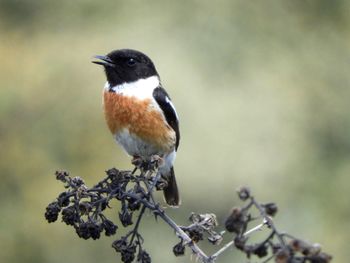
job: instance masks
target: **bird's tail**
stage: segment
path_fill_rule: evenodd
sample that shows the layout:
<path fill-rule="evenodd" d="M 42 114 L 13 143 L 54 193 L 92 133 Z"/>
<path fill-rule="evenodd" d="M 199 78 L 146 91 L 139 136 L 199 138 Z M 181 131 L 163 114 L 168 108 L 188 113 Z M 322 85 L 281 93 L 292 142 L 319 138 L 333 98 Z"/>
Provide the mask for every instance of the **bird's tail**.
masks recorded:
<path fill-rule="evenodd" d="M 163 189 L 165 201 L 170 206 L 179 206 L 180 204 L 180 200 L 179 193 L 177 185 L 174 171 L 173 167 L 171 167 L 170 172 L 166 175 L 164 175 L 164 177 L 167 181 L 168 184 L 166 188 Z"/>

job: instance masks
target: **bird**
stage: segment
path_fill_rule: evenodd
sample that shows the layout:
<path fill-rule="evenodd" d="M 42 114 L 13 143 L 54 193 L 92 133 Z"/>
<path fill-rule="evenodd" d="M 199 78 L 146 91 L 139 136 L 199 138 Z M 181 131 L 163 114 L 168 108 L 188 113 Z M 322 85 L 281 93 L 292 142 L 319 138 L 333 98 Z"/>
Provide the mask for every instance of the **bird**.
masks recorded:
<path fill-rule="evenodd" d="M 118 49 L 110 52 L 106 55 L 95 55 L 93 63 L 103 66 L 107 81 L 106 82 L 103 89 L 103 104 L 105 119 L 108 127 L 117 143 L 125 150 L 127 154 L 136 159 L 140 158 L 145 161 L 149 161 L 155 156 L 160 157 L 162 161 L 158 168 L 161 177 L 165 179 L 167 183 L 163 190 L 165 202 L 170 206 L 175 207 L 180 206 L 180 200 L 178 188 L 173 167 L 180 140 L 179 121 L 178 115 L 171 99 L 161 83 L 160 77 L 151 59 L 145 54 L 139 51 L 131 49 Z"/>

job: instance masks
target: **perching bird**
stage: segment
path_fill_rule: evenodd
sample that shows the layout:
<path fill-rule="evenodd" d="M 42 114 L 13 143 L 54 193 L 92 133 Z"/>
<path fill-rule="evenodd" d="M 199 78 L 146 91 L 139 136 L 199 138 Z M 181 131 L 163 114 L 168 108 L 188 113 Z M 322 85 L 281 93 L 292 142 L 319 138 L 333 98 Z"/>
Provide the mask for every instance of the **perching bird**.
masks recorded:
<path fill-rule="evenodd" d="M 179 194 L 174 172 L 173 165 L 180 138 L 178 117 L 174 106 L 169 96 L 161 84 L 159 76 L 153 63 L 149 57 L 139 51 L 128 49 L 122 49 L 113 51 L 104 56 L 94 56 L 99 60 L 92 62 L 104 66 L 107 81 L 103 90 L 104 109 L 105 117 L 107 124 L 115 139 L 124 149 L 128 154 L 134 158 L 141 158 L 146 161 L 151 159 L 155 155 L 160 157 L 164 160 L 158 170 L 162 176 L 168 183 L 164 190 L 164 196 L 168 205 L 173 206 L 178 206 L 180 202 Z"/>

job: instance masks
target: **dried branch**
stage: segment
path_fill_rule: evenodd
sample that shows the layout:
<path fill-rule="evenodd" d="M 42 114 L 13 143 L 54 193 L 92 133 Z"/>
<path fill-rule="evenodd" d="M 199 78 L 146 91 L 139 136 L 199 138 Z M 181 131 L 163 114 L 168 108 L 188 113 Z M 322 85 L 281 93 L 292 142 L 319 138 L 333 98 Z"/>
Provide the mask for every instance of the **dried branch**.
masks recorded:
<path fill-rule="evenodd" d="M 136 168 L 132 171 L 121 171 L 114 168 L 106 171 L 107 176 L 91 188 L 88 188 L 80 177 L 70 177 L 68 173 L 63 171 L 56 172 L 56 179 L 64 183 L 66 190 L 59 195 L 56 200 L 47 206 L 45 216 L 49 223 L 56 222 L 60 213 L 63 222 L 73 227 L 80 238 L 87 239 L 98 239 L 103 231 L 107 237 L 116 234 L 118 226 L 104 215 L 104 211 L 110 207 L 110 202 L 117 200 L 120 204 L 119 221 L 123 227 L 133 227 L 127 234 L 114 241 L 112 246 L 121 257 L 122 262 L 129 263 L 135 261 L 145 263 L 152 262 L 150 257 L 143 247 L 144 239 L 140 232 L 140 224 L 146 209 L 150 210 L 156 217 L 160 218 L 170 226 L 175 232 L 180 241 L 173 247 L 173 251 L 176 256 L 184 255 L 186 247 L 189 247 L 193 254 L 203 263 L 214 263 L 219 256 L 233 246 L 245 253 L 248 259 L 254 255 L 260 258 L 266 258 L 265 263 L 274 260 L 279 263 L 296 262 L 326 263 L 331 261 L 331 256 L 321 251 L 320 247 L 295 238 L 288 234 L 278 231 L 272 219 L 277 212 L 277 207 L 274 203 L 260 204 L 251 194 L 248 188 L 241 188 L 238 192 L 239 199 L 247 203 L 241 207 L 233 208 L 225 223 L 226 231 L 217 232 L 218 223 L 215 214 L 198 214 L 192 213 L 189 218 L 191 224 L 187 226 L 179 226 L 171 219 L 154 199 L 152 194 L 156 190 L 161 190 L 166 186 L 166 182 L 158 172 L 157 158 L 154 162 L 134 164 Z M 220 245 L 224 234 L 231 234 L 231 240 L 211 255 L 207 255 L 197 244 L 206 238 L 212 245 Z M 267 231 L 267 237 L 261 242 L 254 244 L 248 244 L 249 237 L 257 231 Z M 259 219 L 261 223 L 248 229 L 249 224 Z M 137 215 L 135 224 L 133 220 L 136 213 Z M 258 215 L 254 215 L 254 208 Z"/>

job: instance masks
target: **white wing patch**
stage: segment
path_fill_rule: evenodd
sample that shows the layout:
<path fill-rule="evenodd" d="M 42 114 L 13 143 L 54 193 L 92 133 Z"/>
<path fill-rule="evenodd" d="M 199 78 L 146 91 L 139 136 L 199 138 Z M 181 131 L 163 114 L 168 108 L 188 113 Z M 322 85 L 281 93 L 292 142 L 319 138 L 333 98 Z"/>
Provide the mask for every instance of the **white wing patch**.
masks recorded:
<path fill-rule="evenodd" d="M 171 100 L 170 100 L 168 96 L 165 97 L 167 103 L 170 105 L 174 112 L 176 116 L 177 121 L 179 118 L 178 119 L 178 114 L 177 113 L 174 105 Z"/>

